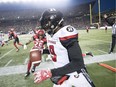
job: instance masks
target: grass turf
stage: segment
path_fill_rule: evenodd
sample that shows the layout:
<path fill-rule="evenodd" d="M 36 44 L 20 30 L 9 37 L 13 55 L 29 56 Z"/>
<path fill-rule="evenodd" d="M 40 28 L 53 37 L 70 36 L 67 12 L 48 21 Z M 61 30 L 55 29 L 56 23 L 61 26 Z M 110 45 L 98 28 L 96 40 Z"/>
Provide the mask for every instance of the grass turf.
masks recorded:
<path fill-rule="evenodd" d="M 115 81 L 116 75 L 116 73 L 113 72 L 103 67 L 102 67 L 95 63 L 96 64 L 91 64 L 87 65 L 87 67 L 89 74 L 91 78 L 94 82 L 96 86 L 97 87 L 115 87 L 116 79 Z M 49 79 L 39 84 L 34 84 L 33 81 L 33 75 L 30 75 L 29 78 L 25 79 L 24 78 L 24 74 L 14 74 L 16 75 L 1 76 L 0 77 L 0 87 L 52 87 L 53 84 L 52 83 Z M 115 63 L 116 61 L 110 61 L 106 62 L 102 62 L 108 64 L 114 67 L 115 67 Z"/>
<path fill-rule="evenodd" d="M 95 29 L 96 30 L 90 30 L 88 34 L 85 30 L 79 30 L 79 43 L 82 49 L 82 51 L 83 53 L 91 51 L 94 55 L 98 55 L 107 54 L 109 50 L 111 39 L 111 30 L 109 29 L 107 33 L 103 30 L 99 30 Z M 24 50 L 23 51 L 23 47 L 20 47 L 20 51 L 18 52 L 17 53 L 12 43 L 14 42 L 12 41 L 10 41 L 9 44 L 4 46 L 5 47 L 0 47 L 0 53 L 1 51 L 0 58 L 0 67 L 4 67 L 5 65 L 10 66 L 22 65 L 29 56 L 29 51 L 33 45 L 33 43 L 32 43 L 28 45 L 28 49 Z M 88 73 L 89 71 L 90 76 L 94 82 L 96 86 L 97 87 L 115 87 L 116 79 L 115 81 L 116 75 L 116 74 L 107 69 L 103 67 L 102 67 L 95 63 L 96 64 L 93 64 L 87 65 Z M 40 84 L 34 84 L 33 81 L 33 76 L 31 75 L 28 79 L 24 79 L 24 74 L 14 74 L 16 75 L 0 76 L 0 87 L 52 87 L 52 84 L 50 80 L 47 80 Z M 31 38 L 31 35 L 25 36 L 26 35 L 21 35 L 20 37 L 19 35 L 20 41 L 20 42 L 25 43 Z M 109 61 L 107 62 L 103 62 L 115 67 L 115 63 L 116 61 Z M 11 60 L 12 60 L 8 65 L 6 64 Z"/>

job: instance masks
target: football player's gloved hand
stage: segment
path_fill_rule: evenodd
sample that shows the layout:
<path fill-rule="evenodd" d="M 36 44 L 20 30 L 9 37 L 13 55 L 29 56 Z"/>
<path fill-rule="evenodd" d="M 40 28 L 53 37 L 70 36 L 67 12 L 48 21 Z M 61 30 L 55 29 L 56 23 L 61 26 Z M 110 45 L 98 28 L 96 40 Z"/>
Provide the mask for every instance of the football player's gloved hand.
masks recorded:
<path fill-rule="evenodd" d="M 52 74 L 50 70 L 40 70 L 34 73 L 35 78 L 34 76 L 34 83 L 40 83 L 45 80 L 49 78 L 51 78 Z"/>
<path fill-rule="evenodd" d="M 104 18 L 105 18 L 109 17 L 105 14 L 104 13 Z"/>

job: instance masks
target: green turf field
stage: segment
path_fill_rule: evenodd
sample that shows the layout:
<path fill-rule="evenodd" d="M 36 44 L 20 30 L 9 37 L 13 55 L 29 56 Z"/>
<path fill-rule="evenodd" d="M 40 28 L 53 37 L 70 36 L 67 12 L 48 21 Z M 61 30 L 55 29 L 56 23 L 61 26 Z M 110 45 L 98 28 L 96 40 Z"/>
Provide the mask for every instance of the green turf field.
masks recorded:
<path fill-rule="evenodd" d="M 85 30 L 79 30 L 79 43 L 82 49 L 82 51 L 83 53 L 91 51 L 94 55 L 94 56 L 99 55 L 108 54 L 109 49 L 111 40 L 111 30 L 109 29 L 106 34 L 105 30 L 101 30 L 95 29 L 94 30 L 90 30 L 88 34 Z M 16 50 L 13 45 L 13 41 L 10 41 L 8 44 L 3 47 L 0 47 L 0 66 L 1 68 L 4 67 L 20 65 L 25 65 L 25 60 L 28 59 L 30 50 L 33 45 L 33 43 L 32 43 L 28 45 L 28 49 L 24 50 L 23 47 L 20 47 L 20 51 L 18 52 L 16 52 Z M 102 67 L 95 63 L 96 64 L 91 64 L 87 65 L 87 68 L 90 75 L 96 86 L 97 87 L 116 87 L 115 83 L 116 83 L 115 77 L 116 79 L 116 74 L 113 72 L 107 69 Z M 16 75 L 0 76 L 0 87 L 52 87 L 52 84 L 50 80 L 47 80 L 40 84 L 37 84 L 39 85 L 33 83 L 33 76 L 31 75 L 28 79 L 24 79 L 24 74 L 14 74 Z M 25 43 L 31 38 L 31 35 L 28 35 L 28 38 L 27 35 L 21 35 L 20 37 L 19 35 L 20 42 Z M 115 64 L 116 61 L 108 61 L 104 63 L 111 65 L 111 66 L 116 67 Z"/>

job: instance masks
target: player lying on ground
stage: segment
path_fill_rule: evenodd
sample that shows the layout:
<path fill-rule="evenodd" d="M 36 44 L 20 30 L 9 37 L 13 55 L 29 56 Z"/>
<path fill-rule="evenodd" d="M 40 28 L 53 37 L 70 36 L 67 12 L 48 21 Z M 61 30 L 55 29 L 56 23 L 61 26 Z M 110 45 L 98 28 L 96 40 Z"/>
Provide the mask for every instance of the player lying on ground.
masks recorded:
<path fill-rule="evenodd" d="M 95 86 L 89 76 L 86 69 L 83 59 L 81 49 L 77 40 L 78 40 L 78 34 L 77 30 L 73 27 L 69 25 L 65 26 L 63 26 L 63 15 L 61 12 L 54 9 L 47 9 L 42 15 L 40 19 L 40 22 L 43 29 L 47 32 L 46 35 L 47 39 L 47 43 L 51 56 L 52 54 L 52 58 L 55 68 L 53 69 L 46 69 L 40 70 L 34 73 L 34 83 L 40 83 L 45 80 L 49 78 L 50 78 L 53 83 L 54 83 L 53 87 L 73 87 L 71 86 L 78 87 L 95 87 Z"/>

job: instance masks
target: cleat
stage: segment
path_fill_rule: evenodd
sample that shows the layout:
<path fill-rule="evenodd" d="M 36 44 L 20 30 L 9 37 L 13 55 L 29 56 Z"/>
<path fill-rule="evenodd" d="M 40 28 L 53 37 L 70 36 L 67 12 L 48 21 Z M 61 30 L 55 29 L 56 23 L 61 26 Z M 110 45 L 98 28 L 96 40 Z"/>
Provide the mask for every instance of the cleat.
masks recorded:
<path fill-rule="evenodd" d="M 33 69 L 32 67 L 31 71 L 33 74 L 35 71 L 35 67 L 33 65 Z"/>
<path fill-rule="evenodd" d="M 113 53 L 114 52 L 110 51 L 109 54 Z"/>
<path fill-rule="evenodd" d="M 3 48 L 4 44 L 4 42 L 2 45 Z"/>
<path fill-rule="evenodd" d="M 25 74 L 25 78 L 29 76 L 30 74 L 30 72 L 28 72 Z"/>
<path fill-rule="evenodd" d="M 86 54 L 89 55 L 93 57 L 93 56 L 92 52 L 90 52 Z"/>
<path fill-rule="evenodd" d="M 18 52 L 20 50 L 18 49 L 15 51 Z"/>

